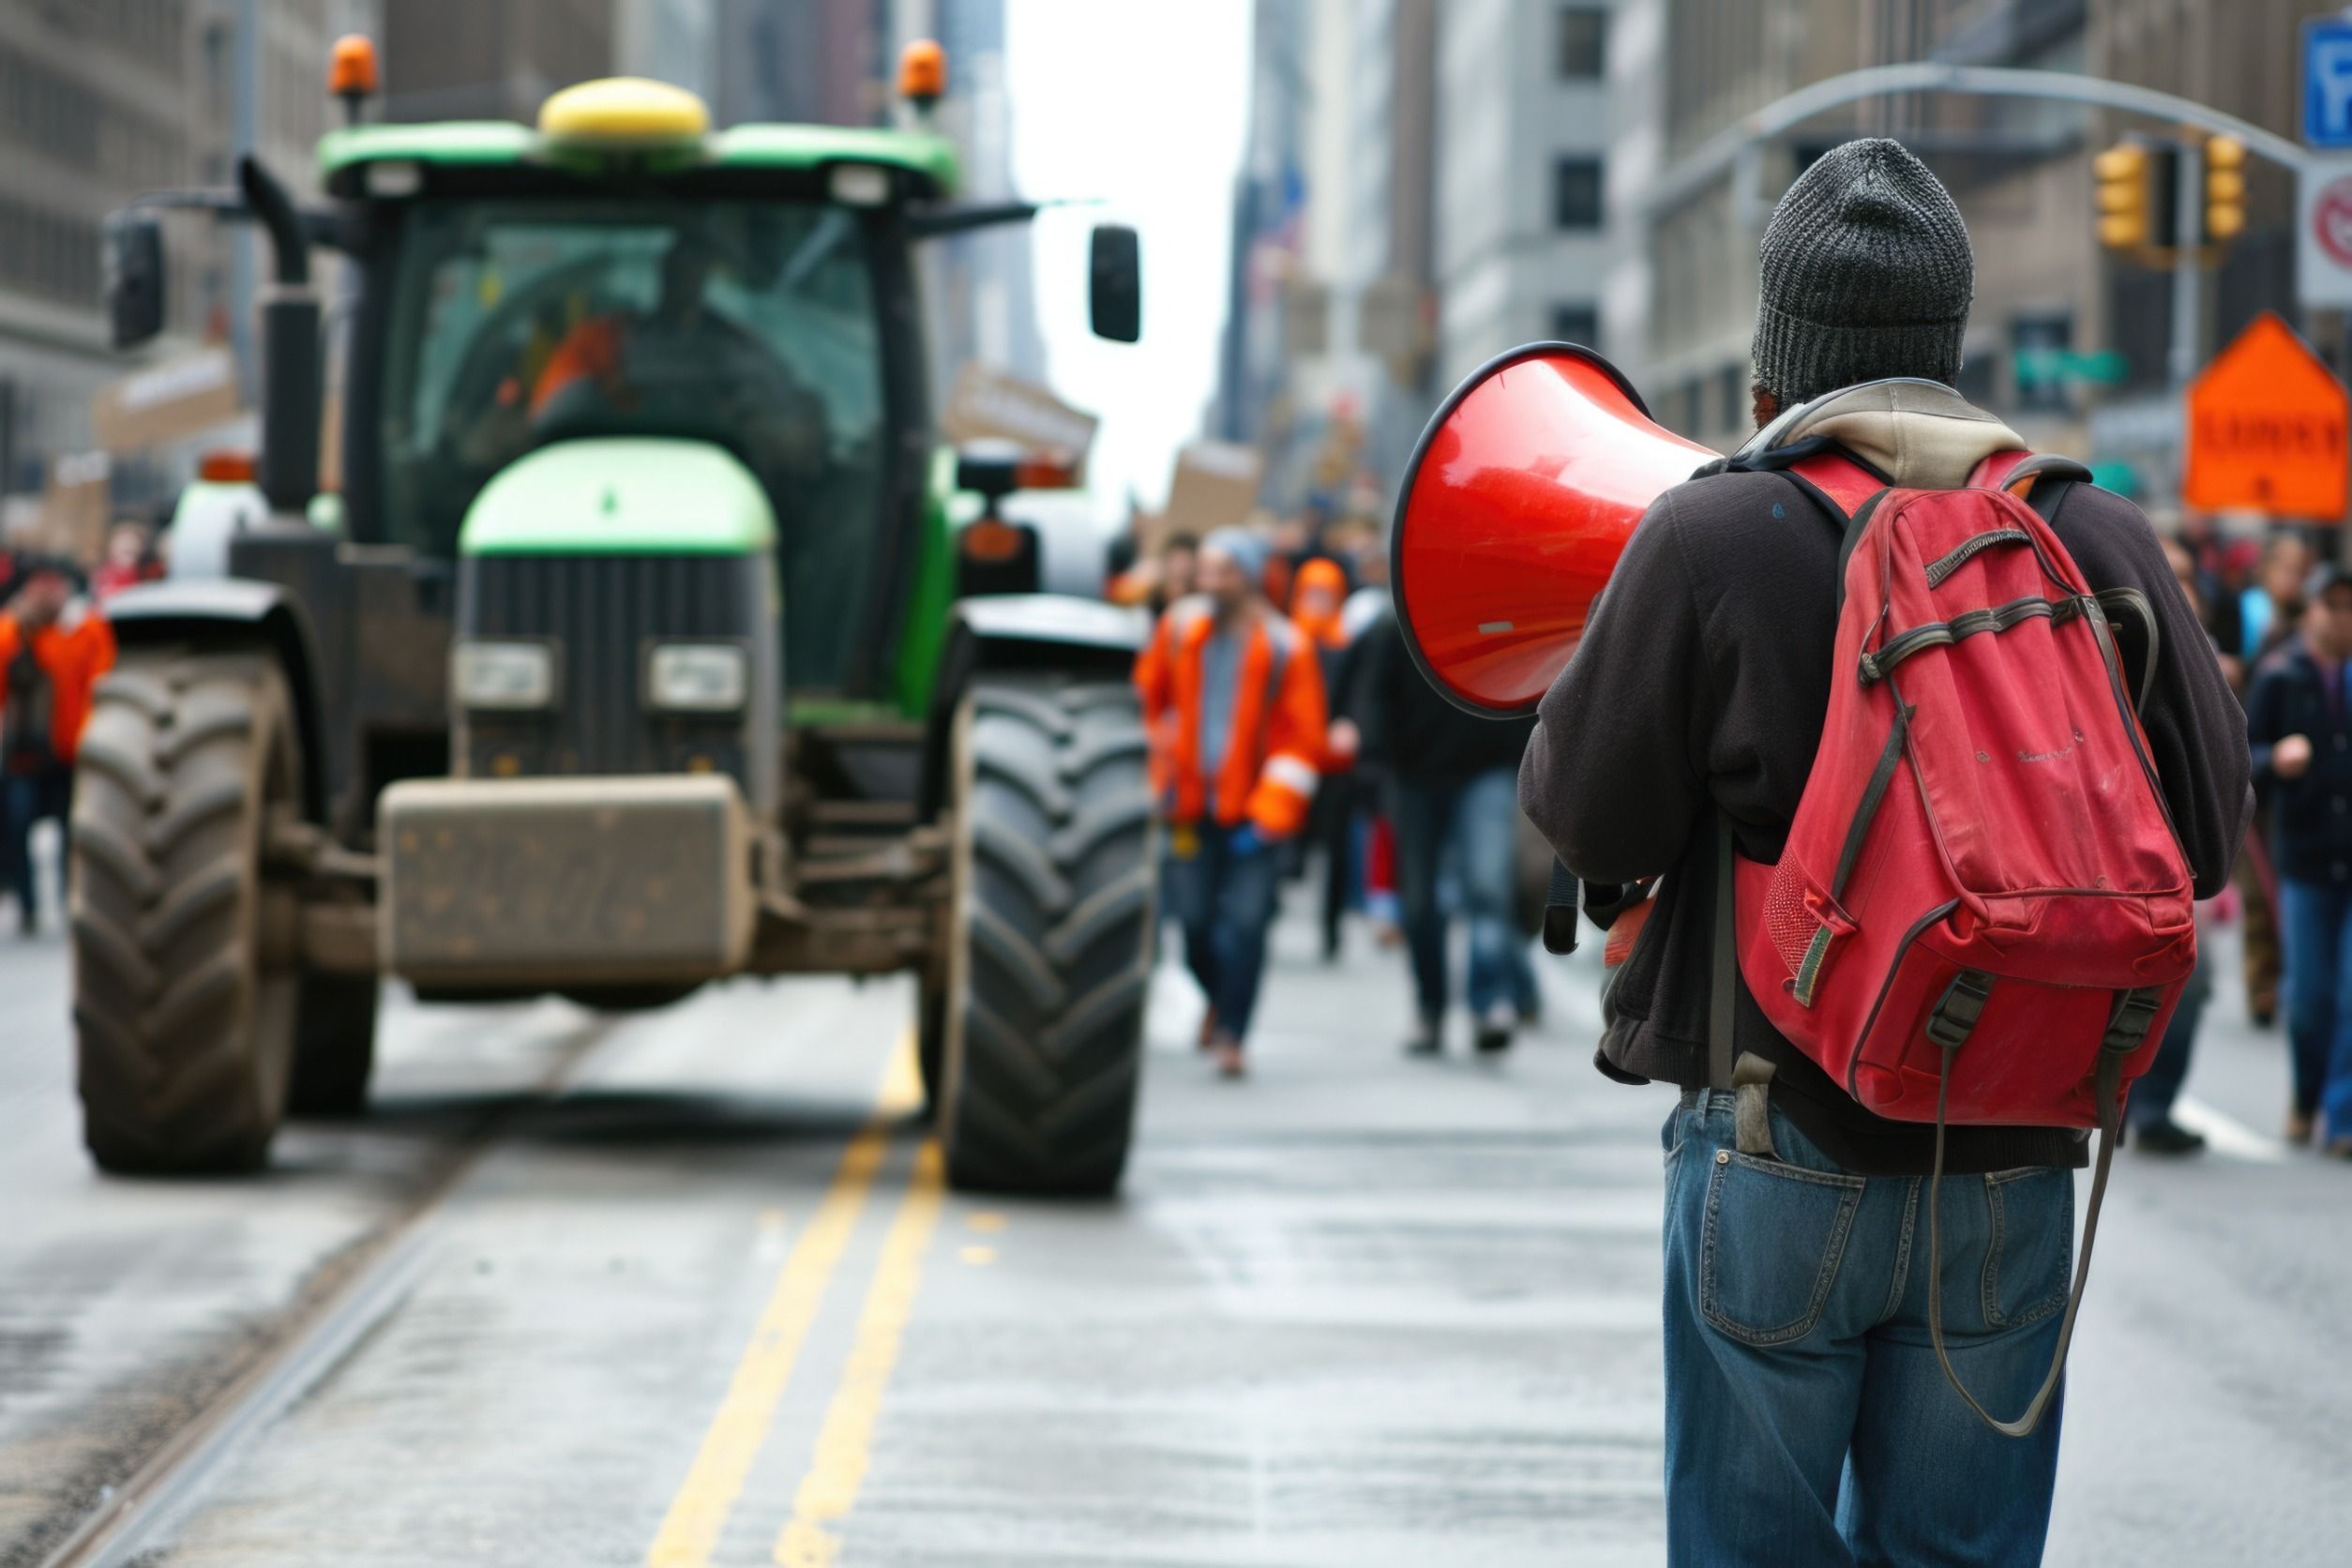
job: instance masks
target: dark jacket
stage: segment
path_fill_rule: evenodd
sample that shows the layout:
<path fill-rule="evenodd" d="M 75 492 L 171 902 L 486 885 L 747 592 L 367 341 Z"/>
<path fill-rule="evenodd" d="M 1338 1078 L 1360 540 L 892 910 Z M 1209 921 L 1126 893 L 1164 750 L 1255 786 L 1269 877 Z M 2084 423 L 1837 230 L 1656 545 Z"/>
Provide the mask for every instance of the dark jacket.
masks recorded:
<path fill-rule="evenodd" d="M 1362 632 L 1350 649 L 1338 712 L 1355 721 L 1362 735 L 1361 759 L 1391 779 L 1412 786 L 1457 783 L 1499 768 L 1517 769 L 1533 720 L 1495 720 L 1470 715 L 1440 696 L 1412 662 L 1394 612 L 1381 615 Z"/>
<path fill-rule="evenodd" d="M 1790 478 L 1772 473 L 1731 473 L 1678 486 L 1651 507 L 1592 611 L 1579 649 L 1545 698 L 1521 776 L 1521 804 L 1570 868 L 1590 882 L 1619 883 L 1666 871 L 1657 907 L 1615 983 L 1598 1064 L 1621 1080 L 1705 1083 L 1714 888 L 1711 818 L 1725 812 L 1745 856 L 1777 860 L 1811 767 L 1830 698 L 1841 527 Z M 2164 653 L 2143 715 L 2154 759 L 2200 897 L 2224 887 L 2251 808 L 2241 713 L 2146 520 L 2115 493 L 2077 484 L 2059 505 L 2054 526 L 2093 588 L 2138 586 L 2157 608 Z M 1804 1133 L 1843 1167 L 1863 1174 L 1923 1174 L 1932 1156 L 1932 1128 L 1873 1117 L 1773 1029 L 1741 987 L 1735 1043 L 1777 1063 L 1772 1094 Z M 1911 429 L 1900 415 L 1872 457 L 1900 483 L 1955 486 L 1981 455 L 2017 444 L 2013 433 L 1952 398 L 1948 428 Z M 2051 1129 L 1953 1128 L 1947 1167 L 1957 1173 L 2084 1161 L 2084 1138 Z"/>
<path fill-rule="evenodd" d="M 2274 855 L 2279 875 L 2298 882 L 2341 885 L 2352 883 L 2352 712 L 2342 690 L 2330 702 L 2316 658 L 2299 635 L 2284 644 L 2259 666 L 2246 704 L 2253 769 L 2268 788 L 2271 811 Z M 2271 757 L 2277 742 L 2298 733 L 2306 737 L 2314 747 L 2311 762 L 2299 778 L 2286 779 L 2276 775 Z"/>

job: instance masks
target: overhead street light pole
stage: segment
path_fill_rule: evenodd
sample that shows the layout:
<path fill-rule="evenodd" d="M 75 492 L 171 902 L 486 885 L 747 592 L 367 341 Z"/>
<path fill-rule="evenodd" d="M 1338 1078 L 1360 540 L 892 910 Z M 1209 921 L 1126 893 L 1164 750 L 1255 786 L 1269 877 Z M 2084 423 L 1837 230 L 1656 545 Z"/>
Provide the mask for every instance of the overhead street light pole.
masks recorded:
<path fill-rule="evenodd" d="M 2230 114 L 2170 93 L 2073 73 L 2006 68 L 1969 67 L 1926 62 L 1865 68 L 1824 79 L 1741 116 L 1666 170 L 1646 191 L 1641 205 L 1651 215 L 1679 205 L 1713 183 L 1728 170 L 1758 167 L 1751 149 L 1783 135 L 1816 115 L 1852 102 L 1892 93 L 1924 92 L 2067 101 L 2123 111 L 2232 137 L 2252 152 L 2299 172 L 2309 156 L 2301 144 Z"/>
<path fill-rule="evenodd" d="M 2180 138 L 2177 151 L 2174 232 L 2170 237 L 2175 251 L 2173 279 L 2169 378 L 2175 386 L 2184 391 L 2196 375 L 2199 357 L 2198 328 L 2202 284 L 2196 239 L 2201 231 L 2204 206 L 2204 161 L 2202 142 L 2192 130 Z"/>
<path fill-rule="evenodd" d="M 2200 232 L 2204 200 L 2203 133 L 2228 136 L 2254 153 L 2300 174 L 2311 158 L 2302 144 L 2227 113 L 2177 95 L 2075 73 L 1922 62 L 1863 68 L 1819 81 L 1742 115 L 1666 170 L 1641 197 L 1641 210 L 1651 218 L 1680 205 L 1730 173 L 1733 210 L 1742 226 L 1758 227 L 1770 206 L 1757 188 L 1763 146 L 1817 115 L 1849 103 L 1892 94 L 1934 92 L 2072 102 L 2136 113 L 2170 122 L 2180 130 L 2176 194 L 2176 241 Z M 2176 387 L 2185 388 L 2195 375 L 2201 284 L 2194 244 L 2176 244 L 2168 374 Z"/>

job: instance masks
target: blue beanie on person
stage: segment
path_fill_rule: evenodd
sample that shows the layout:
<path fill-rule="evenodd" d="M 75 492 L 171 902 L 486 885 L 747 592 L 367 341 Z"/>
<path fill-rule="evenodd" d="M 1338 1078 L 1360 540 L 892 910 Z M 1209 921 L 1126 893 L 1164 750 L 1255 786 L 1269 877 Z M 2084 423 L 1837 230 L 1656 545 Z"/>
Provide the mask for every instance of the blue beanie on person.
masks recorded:
<path fill-rule="evenodd" d="M 1258 535 L 1243 527 L 1229 525 L 1214 530 L 1201 540 L 1200 551 L 1222 554 L 1240 567 L 1253 583 L 1263 581 L 1269 556 L 1267 542 Z"/>

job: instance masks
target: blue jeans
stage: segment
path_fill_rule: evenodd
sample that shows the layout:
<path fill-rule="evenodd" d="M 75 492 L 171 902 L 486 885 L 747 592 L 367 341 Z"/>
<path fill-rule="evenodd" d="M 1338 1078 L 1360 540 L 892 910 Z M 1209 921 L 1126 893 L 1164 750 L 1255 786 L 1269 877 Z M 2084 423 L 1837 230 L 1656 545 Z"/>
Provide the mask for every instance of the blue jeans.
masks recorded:
<path fill-rule="evenodd" d="M 2166 1123 L 2189 1070 L 2196 1031 L 2212 988 L 2208 962 L 2201 951 L 2197 964 L 2167 1025 L 2158 1051 L 2146 1073 L 2131 1086 L 2125 1114 L 2134 1128 Z"/>
<path fill-rule="evenodd" d="M 1183 830 L 1171 828 L 1167 835 L 1171 846 L 1165 867 L 1162 894 L 1184 931 L 1186 964 L 1216 1012 L 1219 1027 L 1239 1040 L 1245 1039 L 1263 970 L 1268 930 L 1274 912 L 1282 859 L 1279 845 L 1260 840 L 1248 853 L 1235 851 L 1234 832 L 1205 822 L 1196 826 L 1197 849 L 1190 856 L 1179 856 L 1172 848 Z"/>
<path fill-rule="evenodd" d="M 1395 786 L 1394 817 L 1396 843 L 1396 882 L 1419 1010 L 1425 1018 L 1440 1018 L 1449 999 L 1446 957 L 1447 915 L 1440 898 L 1440 874 L 1450 852 L 1469 938 L 1468 1002 L 1479 1015 L 1500 1003 L 1517 1010 L 1533 1005 L 1536 986 L 1525 940 L 1516 927 L 1513 904 L 1515 857 L 1516 771 L 1505 766 L 1455 783 L 1419 784 L 1400 781 Z"/>
<path fill-rule="evenodd" d="M 2292 1053 L 2294 1106 L 2300 1114 L 2325 1113 L 2329 1138 L 2352 1137 L 2352 888 L 2280 879 L 2280 921 L 2284 945 L 2287 1023 Z"/>
<path fill-rule="evenodd" d="M 2008 1439 L 1986 1427 L 1947 1383 L 1927 1336 L 1927 1290 L 1939 1288 L 1946 1341 L 1960 1377 L 1997 1417 L 2016 1416 L 2046 1373 L 2068 1296 L 2073 1213 L 2072 1172 L 2043 1167 L 1942 1181 L 1942 1280 L 1930 1279 L 1926 1178 L 1867 1178 L 1842 1172 L 1774 1108 L 1769 1117 L 1777 1160 L 1737 1153 L 1731 1093 L 1692 1092 L 1666 1123 L 1665 1260 L 1666 1478 L 1669 1560 L 1673 1564 L 2025 1564 L 2040 1560 L 2055 1478 L 2062 1394 L 2029 1439 Z"/>
<path fill-rule="evenodd" d="M 34 910 L 38 885 L 30 850 L 30 834 L 36 822 L 52 817 L 63 824 L 70 813 L 72 773 L 69 767 L 53 767 L 31 773 L 0 775 L 0 891 L 15 894 L 21 912 Z M 61 850 L 59 878 L 63 886 L 65 856 Z"/>

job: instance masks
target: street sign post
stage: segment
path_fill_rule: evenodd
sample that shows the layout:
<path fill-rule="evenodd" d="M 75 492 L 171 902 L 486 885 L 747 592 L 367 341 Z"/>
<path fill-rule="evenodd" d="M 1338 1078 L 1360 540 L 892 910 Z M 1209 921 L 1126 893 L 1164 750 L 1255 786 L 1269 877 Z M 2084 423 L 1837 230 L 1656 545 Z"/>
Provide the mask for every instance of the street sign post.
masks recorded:
<path fill-rule="evenodd" d="M 2347 470 L 2347 400 L 2344 388 L 2306 343 L 2278 315 L 2265 311 L 2191 384 L 2187 403 L 2187 460 L 2182 496 L 2189 505 L 2204 511 L 2256 511 L 2276 519 L 2338 522 L 2345 510 Z"/>
<path fill-rule="evenodd" d="M 2352 150 L 2352 17 L 2307 20 L 2303 27 L 2304 113 L 2302 128 L 2305 144 L 2317 149 Z"/>
<path fill-rule="evenodd" d="M 2299 302 L 2308 309 L 2352 309 L 2352 154 L 2313 156 L 2298 172 L 2297 271 Z"/>

